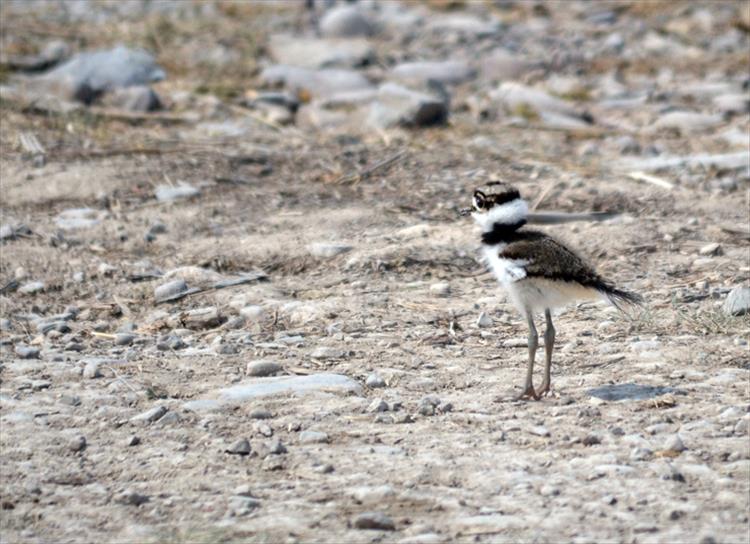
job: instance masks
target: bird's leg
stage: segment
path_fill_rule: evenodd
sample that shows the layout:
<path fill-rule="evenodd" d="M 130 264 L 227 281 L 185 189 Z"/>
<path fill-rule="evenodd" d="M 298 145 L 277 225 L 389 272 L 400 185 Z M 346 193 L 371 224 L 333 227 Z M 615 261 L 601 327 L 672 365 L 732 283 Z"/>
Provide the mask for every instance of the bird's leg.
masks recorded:
<path fill-rule="evenodd" d="M 519 400 L 523 399 L 527 400 L 530 399 L 539 400 L 539 397 L 535 391 L 532 383 L 533 369 L 536 351 L 538 346 L 538 336 L 536 328 L 533 321 L 532 313 L 528 310 L 527 315 L 527 321 L 529 329 L 528 342 L 528 362 L 526 378 L 523 392 L 518 398 Z"/>
<path fill-rule="evenodd" d="M 541 387 L 538 391 L 538 395 L 542 396 L 550 392 L 551 378 L 550 372 L 551 372 L 552 355 L 555 338 L 555 329 L 552 322 L 550 309 L 546 309 L 545 312 L 546 324 L 546 328 L 544 336 L 545 350 L 546 359 L 543 380 Z"/>

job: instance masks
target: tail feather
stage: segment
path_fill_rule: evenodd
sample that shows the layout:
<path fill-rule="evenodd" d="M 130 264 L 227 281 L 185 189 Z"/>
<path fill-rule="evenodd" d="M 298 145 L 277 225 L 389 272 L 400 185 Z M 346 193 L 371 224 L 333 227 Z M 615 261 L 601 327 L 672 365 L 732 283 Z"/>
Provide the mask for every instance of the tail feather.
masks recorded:
<path fill-rule="evenodd" d="M 624 312 L 623 305 L 636 306 L 641 306 L 643 303 L 643 297 L 636 293 L 618 288 L 609 284 L 604 284 L 599 290 L 609 301 L 614 306 L 619 310 Z"/>

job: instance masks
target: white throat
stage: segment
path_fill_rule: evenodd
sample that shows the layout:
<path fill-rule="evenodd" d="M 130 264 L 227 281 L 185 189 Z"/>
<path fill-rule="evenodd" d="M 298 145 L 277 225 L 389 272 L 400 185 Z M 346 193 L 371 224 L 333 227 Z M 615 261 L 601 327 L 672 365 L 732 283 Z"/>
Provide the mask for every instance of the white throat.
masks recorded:
<path fill-rule="evenodd" d="M 476 212 L 472 212 L 472 216 L 477 224 L 482 228 L 483 232 L 491 232 L 495 224 L 504 225 L 514 225 L 527 218 L 528 212 L 528 206 L 525 200 L 518 198 L 501 205 L 495 206 L 485 213 Z"/>

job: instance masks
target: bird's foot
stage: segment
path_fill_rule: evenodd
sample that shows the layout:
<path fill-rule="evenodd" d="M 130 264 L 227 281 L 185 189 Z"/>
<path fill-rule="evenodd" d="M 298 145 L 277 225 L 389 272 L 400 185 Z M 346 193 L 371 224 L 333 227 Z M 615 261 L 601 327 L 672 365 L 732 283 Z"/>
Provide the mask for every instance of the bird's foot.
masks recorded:
<path fill-rule="evenodd" d="M 534 389 L 532 385 L 528 385 L 525 389 L 515 400 L 539 400 L 540 398 L 536 391 Z"/>
<path fill-rule="evenodd" d="M 536 392 L 539 398 L 540 397 L 546 396 L 548 395 L 552 395 L 551 385 L 549 381 L 543 381 L 541 386 Z"/>

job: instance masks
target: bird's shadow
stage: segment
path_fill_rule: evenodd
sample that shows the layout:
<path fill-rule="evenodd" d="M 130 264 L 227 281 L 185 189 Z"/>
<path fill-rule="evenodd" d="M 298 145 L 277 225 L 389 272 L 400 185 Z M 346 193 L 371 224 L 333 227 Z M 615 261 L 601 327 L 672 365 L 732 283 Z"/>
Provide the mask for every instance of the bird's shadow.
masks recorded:
<path fill-rule="evenodd" d="M 644 400 L 654 398 L 669 393 L 679 394 L 681 392 L 674 388 L 666 386 L 654 386 L 631 383 L 625 384 L 614 384 L 590 389 L 587 393 L 591 396 L 608 401 L 631 400 Z"/>

